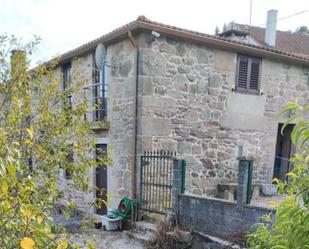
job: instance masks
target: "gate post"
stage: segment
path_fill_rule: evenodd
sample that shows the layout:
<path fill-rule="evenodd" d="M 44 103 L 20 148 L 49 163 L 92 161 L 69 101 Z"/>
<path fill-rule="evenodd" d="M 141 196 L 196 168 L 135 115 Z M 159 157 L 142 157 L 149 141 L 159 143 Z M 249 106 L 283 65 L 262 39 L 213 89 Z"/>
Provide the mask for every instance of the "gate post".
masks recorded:
<path fill-rule="evenodd" d="M 249 160 L 244 157 L 240 157 L 238 158 L 239 162 L 239 167 L 237 191 L 237 204 L 241 206 L 244 204 L 250 204 L 252 195 L 252 169 L 253 161 Z"/>
<path fill-rule="evenodd" d="M 173 162 L 173 168 L 172 191 L 172 204 L 171 206 L 176 215 L 178 215 L 177 214 L 179 210 L 179 195 L 183 193 L 184 189 L 184 179 L 185 161 L 183 160 L 174 159 Z"/>

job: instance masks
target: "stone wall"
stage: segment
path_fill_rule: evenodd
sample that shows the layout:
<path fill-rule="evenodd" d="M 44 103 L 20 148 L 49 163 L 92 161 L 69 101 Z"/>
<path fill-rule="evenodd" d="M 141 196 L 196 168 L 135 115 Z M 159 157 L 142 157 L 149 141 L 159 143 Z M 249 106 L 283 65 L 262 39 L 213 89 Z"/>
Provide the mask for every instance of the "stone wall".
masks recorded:
<path fill-rule="evenodd" d="M 177 151 L 178 157 L 187 160 L 186 192 L 198 195 L 212 195 L 216 193 L 217 184 L 235 182 L 237 175 L 237 155 L 239 146 L 243 146 L 245 156 L 254 158 L 254 183 L 268 183 L 272 176 L 278 122 L 284 121 L 276 116 L 285 103 L 302 94 L 308 100 L 308 68 L 263 59 L 261 85 L 263 96 L 234 93 L 237 53 L 213 48 L 162 36 L 157 40 L 149 44 L 149 34 L 141 34 L 137 37 L 140 48 L 138 102 L 138 167 L 140 155 L 145 149 Z M 107 46 L 107 62 L 117 66 L 115 70 L 107 67 L 108 99 L 108 110 L 107 114 L 110 125 L 110 130 L 96 134 L 97 143 L 107 143 L 112 152 L 114 164 L 108 168 L 108 193 L 112 196 L 111 207 L 117 207 L 120 198 L 130 195 L 132 129 L 133 97 L 132 89 L 134 68 L 134 49 L 127 38 L 116 43 Z M 86 79 L 91 76 L 92 60 L 90 53 L 72 65 L 80 68 L 80 79 Z M 72 193 L 68 190 L 69 198 L 75 198 L 83 205 L 90 199 L 94 198 L 94 194 L 82 197 L 81 193 Z M 96 175 L 93 170 L 89 175 Z"/>
<path fill-rule="evenodd" d="M 131 165 L 133 117 L 133 94 L 132 90 L 134 67 L 134 57 L 135 51 L 128 39 L 119 42 L 107 47 L 107 62 L 117 66 L 116 70 L 108 69 L 107 77 L 108 87 L 108 111 L 107 118 L 110 122 L 110 128 L 108 132 L 109 145 L 112 150 L 113 160 L 113 166 L 108 168 L 108 193 L 112 195 L 111 203 L 111 207 L 116 208 L 118 206 L 120 199 L 126 196 L 130 196 L 131 184 Z"/>
<path fill-rule="evenodd" d="M 272 177 L 278 123 L 283 121 L 283 117 L 278 119 L 277 114 L 286 102 L 302 95 L 308 100 L 308 68 L 263 59 L 262 64 L 261 89 L 264 95 L 253 95 L 234 93 L 237 53 L 195 44 L 163 36 L 149 44 L 148 34 L 139 36 L 140 51 L 139 80 L 139 151 L 152 149 L 157 150 L 165 149 L 177 151 L 178 157 L 187 160 L 186 192 L 200 195 L 211 195 L 216 194 L 217 183 L 235 183 L 237 174 L 237 158 L 239 146 L 243 146 L 244 156 L 254 158 L 254 182 L 263 184 L 270 181 Z"/>
<path fill-rule="evenodd" d="M 83 211 L 89 213 L 93 213 L 94 211 L 92 204 L 94 200 L 95 194 L 94 190 L 95 190 L 94 170 L 93 169 L 88 172 L 88 174 L 90 181 L 90 186 L 93 191 L 86 193 L 82 191 L 76 189 L 69 185 L 69 180 L 65 178 L 65 173 L 62 169 L 59 176 L 59 188 L 63 191 L 64 195 L 60 203 L 65 203 L 68 201 L 72 201 L 76 203 L 78 208 Z M 72 69 L 72 82 L 75 87 L 80 87 L 92 84 L 92 55 L 91 53 L 71 61 Z M 73 104 L 79 103 L 80 101 L 84 101 L 84 91 L 77 91 L 73 96 Z M 91 91 L 87 91 L 86 95 L 88 99 L 88 111 L 87 120 L 91 121 L 91 114 L 92 110 L 91 103 Z M 60 84 L 62 84 L 62 77 L 61 68 L 59 67 L 55 70 L 58 72 Z M 90 152 L 90 156 L 94 158 L 94 152 Z M 73 160 L 78 160 L 75 155 Z"/>
<path fill-rule="evenodd" d="M 179 215 L 179 220 L 180 224 L 200 233 L 215 235 L 221 237 L 228 237 L 230 236 L 235 238 L 235 236 L 244 235 L 253 229 L 254 224 L 263 222 L 262 216 L 270 214 L 274 215 L 274 211 L 270 209 L 246 205 L 240 207 L 234 202 L 230 202 L 225 200 L 188 195 L 180 195 L 179 200 L 180 204 Z"/>
<path fill-rule="evenodd" d="M 128 39 L 126 39 L 111 45 L 107 46 L 107 63 L 110 65 L 117 65 L 115 70 L 106 66 L 106 81 L 108 85 L 107 100 L 107 119 L 110 125 L 108 130 L 103 131 L 96 130 L 94 137 L 97 144 L 103 143 L 108 145 L 112 152 L 113 165 L 107 168 L 107 192 L 111 195 L 110 206 L 116 208 L 121 198 L 130 195 L 131 169 L 132 126 L 133 104 L 132 90 L 134 62 L 134 50 Z M 77 203 L 79 209 L 88 212 L 95 212 L 94 208 L 90 208 L 89 204 L 92 203 L 95 197 L 95 191 L 89 193 L 85 193 L 69 188 L 63 172 L 60 176 L 60 187 L 64 192 L 64 197 L 63 201 L 72 200 Z M 92 85 L 92 70 L 93 66 L 92 53 L 91 52 L 72 61 L 72 71 L 78 82 L 82 82 L 85 85 Z M 88 108 L 87 121 L 93 122 L 93 114 L 92 91 L 91 89 L 85 93 L 88 100 Z M 94 169 L 89 172 L 91 187 L 95 190 L 95 171 Z M 84 97 L 83 95 L 73 96 L 73 101 L 83 101 Z M 95 157 L 95 152 L 93 151 L 90 156 Z"/>

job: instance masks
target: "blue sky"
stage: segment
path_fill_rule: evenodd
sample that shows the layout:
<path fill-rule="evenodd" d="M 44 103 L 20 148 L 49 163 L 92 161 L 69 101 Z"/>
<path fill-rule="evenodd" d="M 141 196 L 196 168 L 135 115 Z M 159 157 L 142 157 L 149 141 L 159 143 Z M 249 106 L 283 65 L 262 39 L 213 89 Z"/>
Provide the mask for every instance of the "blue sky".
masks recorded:
<path fill-rule="evenodd" d="M 39 0 L 0 0 L 0 33 L 13 34 L 25 41 L 29 40 L 35 35 L 40 36 L 42 40 L 34 59 L 44 61 L 54 56 L 67 51 L 98 37 L 122 25 L 135 19 L 141 14 L 153 20 L 181 27 L 212 34 L 218 24 L 220 29 L 224 24 L 233 21 L 248 24 L 250 0 L 193 0 L 189 1 L 177 0 L 107 0 Z M 260 25 L 266 23 L 266 12 L 270 9 L 278 9 L 278 19 L 298 12 L 309 9 L 309 0 L 253 0 L 252 25 Z M 278 22 L 278 30 L 293 30 L 302 25 L 309 26 L 309 10 L 307 12 Z"/>

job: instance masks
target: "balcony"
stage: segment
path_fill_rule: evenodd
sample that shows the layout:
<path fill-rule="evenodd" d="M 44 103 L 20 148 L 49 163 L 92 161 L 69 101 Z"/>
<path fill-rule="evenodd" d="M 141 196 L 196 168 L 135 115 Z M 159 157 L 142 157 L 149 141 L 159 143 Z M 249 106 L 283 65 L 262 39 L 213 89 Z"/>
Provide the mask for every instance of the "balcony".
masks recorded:
<path fill-rule="evenodd" d="M 104 130 L 108 130 L 110 125 L 109 121 L 107 119 L 107 85 L 101 82 L 99 82 L 86 86 L 84 89 L 84 102 L 88 108 L 88 110 L 84 116 L 84 120 L 90 123 L 93 130 L 97 132 Z"/>
<path fill-rule="evenodd" d="M 91 128 L 92 130 L 97 132 L 107 130 L 109 130 L 110 126 L 110 122 L 109 121 L 105 119 L 106 120 L 101 120 L 89 122 L 91 123 Z"/>

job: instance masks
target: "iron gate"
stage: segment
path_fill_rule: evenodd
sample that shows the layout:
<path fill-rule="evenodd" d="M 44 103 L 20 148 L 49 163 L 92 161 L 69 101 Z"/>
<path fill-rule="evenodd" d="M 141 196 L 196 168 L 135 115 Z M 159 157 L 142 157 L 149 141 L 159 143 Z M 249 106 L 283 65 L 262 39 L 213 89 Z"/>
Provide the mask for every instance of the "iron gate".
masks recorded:
<path fill-rule="evenodd" d="M 172 206 L 172 196 L 173 168 L 174 162 L 176 159 L 176 152 L 164 151 L 146 151 L 141 157 L 140 187 L 141 210 L 158 213 L 165 214 L 167 209 L 170 209 Z M 182 170 L 181 179 L 181 192 L 185 191 L 184 190 L 184 170 Z M 185 163 L 182 167 L 185 168 Z"/>

